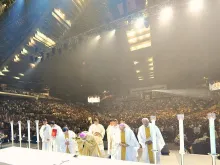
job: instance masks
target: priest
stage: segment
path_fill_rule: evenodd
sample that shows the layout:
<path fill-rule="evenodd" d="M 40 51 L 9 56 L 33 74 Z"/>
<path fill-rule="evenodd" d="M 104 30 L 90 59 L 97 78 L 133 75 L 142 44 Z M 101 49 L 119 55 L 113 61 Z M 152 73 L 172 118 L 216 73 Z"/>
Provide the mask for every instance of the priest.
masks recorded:
<path fill-rule="evenodd" d="M 61 152 L 65 153 L 69 153 L 75 155 L 76 155 L 76 149 L 77 147 L 75 139 L 76 138 L 76 134 L 72 131 L 67 128 L 69 127 L 65 127 L 61 130 L 63 130 L 63 134 L 61 135 L 60 140 Z"/>
<path fill-rule="evenodd" d="M 94 124 L 92 124 L 89 128 L 88 132 L 93 135 L 94 135 L 95 140 L 99 147 L 99 149 L 103 154 L 104 152 L 104 146 L 103 139 L 105 134 L 105 130 L 103 126 L 104 125 L 99 124 L 99 120 L 96 118 L 95 117 Z"/>
<path fill-rule="evenodd" d="M 130 128 L 127 128 L 125 124 L 124 125 L 123 123 L 119 125 L 119 129 L 117 129 L 117 130 L 114 137 L 114 146 L 112 152 L 112 159 L 120 160 L 133 161 L 137 161 L 137 151 L 139 148 L 139 144 L 133 132 Z"/>
<path fill-rule="evenodd" d="M 55 121 L 51 121 L 50 124 L 50 125 L 52 129 L 51 138 L 52 136 L 52 151 L 55 152 L 61 152 L 60 141 L 60 139 L 63 133 L 61 127 L 56 124 L 55 125 Z"/>
<path fill-rule="evenodd" d="M 153 145 L 154 141 L 153 143 L 152 135 L 153 131 L 156 131 L 156 141 L 155 141 L 157 148 L 158 151 L 156 157 L 157 164 L 160 163 L 160 157 L 161 151 L 165 145 L 165 143 L 161 133 L 158 127 L 157 126 L 153 127 L 153 125 L 149 122 L 148 118 L 144 118 L 143 117 L 142 122 L 143 125 L 139 127 L 138 134 L 138 140 L 142 147 L 142 155 L 140 161 L 148 163 L 154 164 L 154 160 Z"/>
<path fill-rule="evenodd" d="M 91 134 L 87 132 L 82 132 L 79 134 L 80 140 L 79 138 L 77 142 L 78 144 L 78 150 L 80 155 L 88 156 L 101 157 L 102 155 L 100 151 L 97 143 L 96 142 L 95 137 Z"/>
<path fill-rule="evenodd" d="M 48 125 L 47 119 L 44 119 L 43 122 L 43 124 L 41 128 L 40 129 L 40 136 L 42 140 L 42 150 L 46 151 L 50 151 L 52 150 L 51 137 L 52 130 L 50 125 Z"/>
<path fill-rule="evenodd" d="M 114 143 L 113 140 L 114 140 L 113 137 L 114 137 L 116 132 L 119 128 L 118 121 L 117 119 L 113 119 L 115 120 L 111 120 L 110 124 L 107 129 L 106 131 L 107 133 L 108 147 L 108 154 L 110 159 L 112 155 L 111 155 L 113 147 L 114 147 L 113 144 Z"/>
<path fill-rule="evenodd" d="M 113 126 L 113 120 L 110 120 L 110 123 L 106 130 L 107 135 L 108 147 L 108 153 L 109 159 L 111 156 L 111 151 L 112 145 L 111 138 L 111 134 Z"/>

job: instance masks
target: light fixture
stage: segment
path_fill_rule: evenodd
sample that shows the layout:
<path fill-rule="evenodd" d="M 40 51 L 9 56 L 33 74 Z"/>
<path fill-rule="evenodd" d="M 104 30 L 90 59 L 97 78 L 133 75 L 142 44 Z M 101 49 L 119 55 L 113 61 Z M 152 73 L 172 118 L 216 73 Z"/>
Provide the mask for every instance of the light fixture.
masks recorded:
<path fill-rule="evenodd" d="M 153 62 L 153 57 L 149 57 L 151 58 L 148 58 L 148 62 Z"/>
<path fill-rule="evenodd" d="M 9 66 L 5 66 L 3 70 L 1 71 L 4 72 L 9 72 L 8 67 Z"/>
<path fill-rule="evenodd" d="M 148 66 L 153 66 L 153 62 L 152 62 L 148 64 L 150 65 Z"/>
<path fill-rule="evenodd" d="M 189 9 L 190 11 L 195 13 L 201 11 L 204 7 L 204 0 L 190 0 L 189 4 L 187 5 L 189 5 Z"/>
<path fill-rule="evenodd" d="M 2 72 L 1 70 L 0 72 L 0 76 L 4 76 L 6 74 L 2 73 Z"/>
<path fill-rule="evenodd" d="M 28 52 L 24 47 L 21 52 L 22 55 L 24 55 L 28 54 Z"/>
<path fill-rule="evenodd" d="M 55 46 L 56 43 L 51 39 L 39 31 L 37 31 L 33 38 L 35 40 L 41 43 L 50 48 L 54 46 Z"/>
<path fill-rule="evenodd" d="M 141 49 L 146 48 L 151 46 L 151 41 L 149 41 L 151 40 L 140 43 L 137 44 L 132 46 L 131 48 L 130 46 L 130 51 L 133 51 Z"/>
<path fill-rule="evenodd" d="M 144 27 L 144 17 L 140 17 L 142 18 L 139 18 L 136 20 L 134 25 L 136 29 L 139 29 Z"/>
<path fill-rule="evenodd" d="M 133 65 L 136 65 L 140 62 L 137 61 L 132 62 L 135 64 Z"/>
<path fill-rule="evenodd" d="M 110 30 L 110 35 L 113 36 L 115 35 L 116 30 L 114 28 L 111 32 Z"/>
<path fill-rule="evenodd" d="M 133 37 L 136 35 L 136 32 L 132 30 L 127 32 L 127 36 L 128 38 Z"/>
<path fill-rule="evenodd" d="M 154 67 L 150 67 L 149 70 L 152 71 L 154 70 Z"/>
<path fill-rule="evenodd" d="M 36 42 L 35 42 L 33 37 L 31 37 L 29 42 L 28 45 L 28 46 L 33 47 L 36 45 Z"/>
<path fill-rule="evenodd" d="M 140 70 L 136 70 L 136 73 L 140 73 Z"/>
<path fill-rule="evenodd" d="M 71 26 L 71 21 L 66 19 L 66 17 L 64 13 L 59 9 L 54 9 L 53 13 L 52 11 L 52 16 L 59 22 L 67 28 L 69 29 Z"/>
<path fill-rule="evenodd" d="M 151 76 L 150 79 L 154 79 L 154 76 Z"/>
<path fill-rule="evenodd" d="M 20 60 L 19 55 L 15 55 L 14 59 L 12 60 L 15 62 L 19 62 Z"/>
<path fill-rule="evenodd" d="M 160 11 L 159 20 L 163 22 L 166 22 L 172 19 L 173 15 L 173 11 L 172 7 L 166 7 L 164 8 Z"/>
<path fill-rule="evenodd" d="M 19 73 L 20 76 L 24 76 L 24 74 L 23 73 Z"/>
<path fill-rule="evenodd" d="M 32 63 L 30 63 L 30 67 L 32 68 L 35 68 L 36 66 L 36 64 Z"/>
<path fill-rule="evenodd" d="M 19 77 L 14 76 L 14 80 L 15 79 L 19 80 L 21 78 Z"/>
<path fill-rule="evenodd" d="M 138 80 L 141 81 L 145 79 L 141 78 Z"/>
<path fill-rule="evenodd" d="M 130 44 L 135 43 L 137 42 L 137 38 L 131 38 L 133 39 L 129 39 L 128 41 Z"/>
<path fill-rule="evenodd" d="M 95 39 L 98 40 L 101 38 L 100 34 L 99 36 L 98 34 Z"/>

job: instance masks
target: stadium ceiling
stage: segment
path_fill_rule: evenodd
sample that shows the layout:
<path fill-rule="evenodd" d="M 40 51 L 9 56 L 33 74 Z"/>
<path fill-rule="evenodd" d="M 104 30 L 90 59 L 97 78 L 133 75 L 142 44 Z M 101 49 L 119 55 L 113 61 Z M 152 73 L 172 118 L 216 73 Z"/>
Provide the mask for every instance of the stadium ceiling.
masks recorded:
<path fill-rule="evenodd" d="M 1 67 L 0 78 L 2 82 L 16 82 L 20 81 L 29 82 L 39 82 L 48 84 L 53 87 L 60 86 L 61 90 L 65 87 L 69 88 L 74 86 L 77 89 L 82 86 L 87 90 L 90 88 L 100 88 L 100 90 L 110 90 L 115 87 L 117 91 L 123 87 L 146 86 L 153 84 L 162 84 L 166 83 L 181 84 L 185 81 L 196 83 L 204 76 L 214 75 L 219 66 L 214 59 L 218 58 L 216 50 L 218 50 L 218 29 L 213 27 L 212 16 L 218 16 L 218 5 L 214 5 L 216 10 L 210 10 L 206 15 L 194 17 L 193 13 L 187 12 L 187 3 L 178 5 L 177 0 L 161 3 L 156 8 L 154 3 L 151 8 L 144 8 L 150 16 L 148 22 L 150 26 L 150 33 L 146 33 L 145 36 L 151 36 L 152 42 L 152 46 L 148 48 L 137 50 L 138 46 L 132 47 L 128 44 L 144 36 L 137 36 L 133 38 L 126 37 L 126 32 L 130 31 L 129 27 L 118 28 L 116 27 L 121 26 L 121 22 L 130 21 L 130 17 L 126 17 L 117 23 L 117 21 L 112 21 L 109 16 L 107 0 L 55 0 L 51 1 L 39 0 L 31 0 L 27 2 L 23 1 L 16 2 L 14 7 L 10 9 L 10 15 L 6 13 L 0 18 L 0 37 L 0 49 Z M 116 44 L 110 45 L 104 50 L 105 45 L 96 47 L 101 48 L 97 51 L 87 50 L 94 56 L 88 56 L 89 53 L 84 51 L 86 49 L 85 42 L 91 37 L 100 35 L 100 42 L 104 41 L 103 37 L 108 31 L 116 29 L 116 34 L 120 36 Z M 166 22 L 166 25 L 160 25 L 158 19 L 161 8 L 170 5 L 177 8 L 176 12 L 175 19 Z M 212 35 L 206 35 L 207 30 L 217 38 L 213 39 Z M 214 44 L 208 44 L 204 41 L 204 37 L 208 41 Z M 40 62 L 43 55 L 44 57 L 44 62 Z M 160 1 L 152 1 L 157 4 Z M 194 49 L 199 45 L 200 49 Z M 144 6 L 147 1 L 143 1 Z M 198 31 L 198 26 L 202 27 Z M 207 54 L 212 54 L 212 58 Z M 96 28 L 102 25 L 102 28 Z M 91 29 L 94 29 L 90 35 Z M 76 38 L 77 34 L 81 34 Z"/>

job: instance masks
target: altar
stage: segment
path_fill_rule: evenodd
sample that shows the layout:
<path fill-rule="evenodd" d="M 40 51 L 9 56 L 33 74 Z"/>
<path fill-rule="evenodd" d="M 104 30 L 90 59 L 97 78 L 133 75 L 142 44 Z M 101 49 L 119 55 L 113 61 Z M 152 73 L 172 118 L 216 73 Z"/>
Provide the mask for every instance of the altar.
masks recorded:
<path fill-rule="evenodd" d="M 72 156 L 74 155 L 62 153 L 48 152 L 40 150 L 24 148 L 14 147 L 4 149 L 0 150 L 0 165 L 74 165 L 72 164 L 79 165 L 113 165 L 111 164 L 118 165 L 139 165 L 144 163 L 134 162 L 122 161 L 114 160 L 103 158 L 90 157 L 82 156 L 76 158 Z M 143 164 L 146 165 L 150 165 L 148 164 Z"/>
<path fill-rule="evenodd" d="M 150 165 L 150 164 L 138 162 L 132 162 L 116 160 L 113 160 L 105 158 L 89 157 L 84 156 L 80 156 L 76 158 L 69 154 L 52 152 L 48 152 L 40 150 L 16 147 L 11 147 L 4 149 L 0 150 L 0 165 L 74 165 L 72 164 L 79 165 Z M 184 157 L 185 161 L 184 165 L 211 165 L 212 163 L 211 156 L 209 155 L 204 155 L 186 154 Z M 170 155 L 168 156 L 161 156 L 161 164 L 159 165 L 180 165 L 180 156 L 178 152 L 179 151 L 171 151 Z M 220 165 L 220 160 L 216 160 L 216 165 Z"/>

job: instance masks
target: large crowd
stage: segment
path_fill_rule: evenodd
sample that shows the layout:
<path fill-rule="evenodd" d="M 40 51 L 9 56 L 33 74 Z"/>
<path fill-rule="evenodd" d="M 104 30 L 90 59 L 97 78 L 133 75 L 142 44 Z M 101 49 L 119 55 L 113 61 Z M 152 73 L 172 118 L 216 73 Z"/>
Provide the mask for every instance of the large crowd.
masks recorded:
<path fill-rule="evenodd" d="M 173 142 L 178 133 L 178 125 L 177 114 L 184 113 L 185 117 L 184 123 L 185 129 L 185 133 L 189 141 L 192 142 L 201 137 L 205 134 L 209 135 L 208 130 L 208 123 L 207 114 L 210 112 L 215 112 L 217 116 L 216 123 L 216 132 L 219 137 L 220 133 L 220 106 L 219 102 L 213 99 L 203 99 L 175 96 L 170 96 L 172 97 L 157 98 L 149 100 L 121 101 L 120 102 L 114 101 L 109 104 L 100 105 L 99 107 L 92 105 L 79 104 L 68 102 L 54 100 L 42 99 L 37 100 L 31 99 L 8 97 L 0 97 L 0 123 L 1 121 L 0 128 L 7 130 L 10 135 L 10 126 L 9 121 L 13 120 L 15 130 L 17 130 L 19 119 L 22 123 L 22 134 L 27 135 L 27 120 L 31 120 L 31 127 L 32 135 L 36 133 L 34 120 L 40 120 L 40 123 L 45 118 L 56 121 L 56 123 L 62 127 L 67 125 L 72 131 L 79 130 L 83 131 L 87 130 L 91 123 L 91 119 L 98 118 L 100 119 L 100 123 L 104 125 L 105 129 L 109 124 L 109 120 L 112 119 L 124 120 L 132 129 L 136 134 L 141 123 L 141 119 L 145 117 L 151 118 L 149 117 L 154 114 L 157 118 L 156 123 L 160 129 L 164 137 L 167 142 Z"/>

